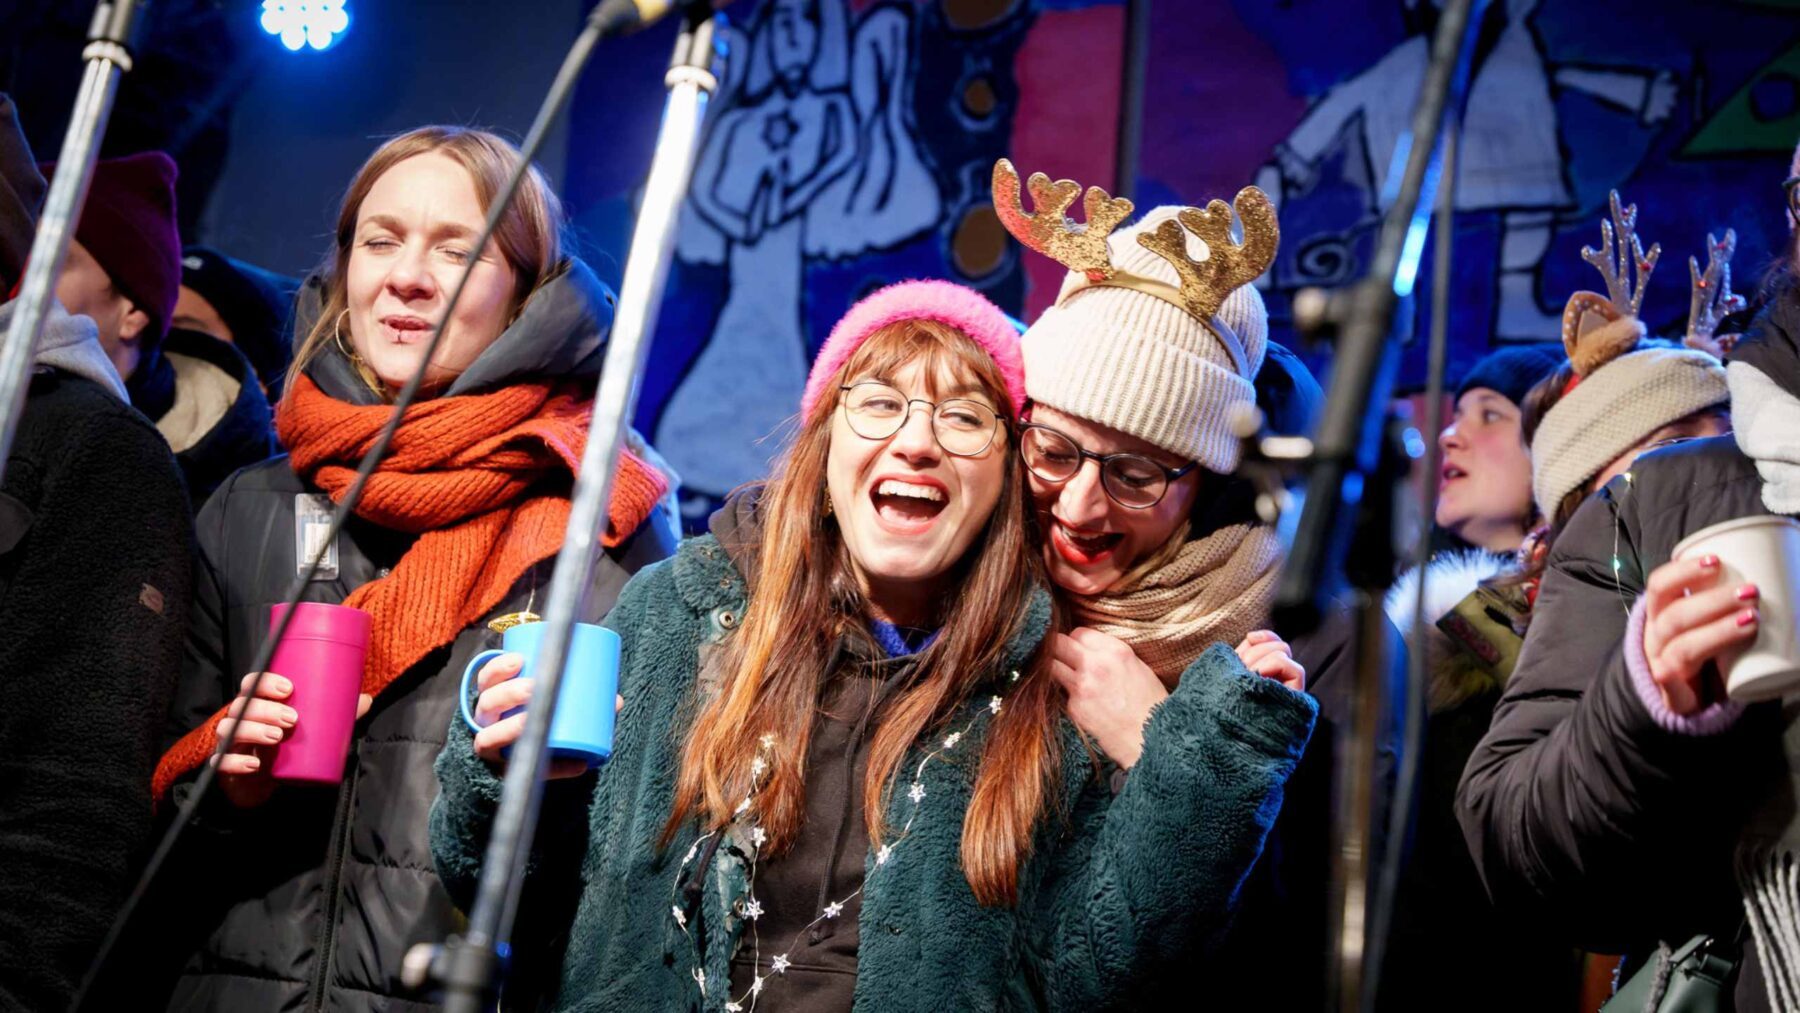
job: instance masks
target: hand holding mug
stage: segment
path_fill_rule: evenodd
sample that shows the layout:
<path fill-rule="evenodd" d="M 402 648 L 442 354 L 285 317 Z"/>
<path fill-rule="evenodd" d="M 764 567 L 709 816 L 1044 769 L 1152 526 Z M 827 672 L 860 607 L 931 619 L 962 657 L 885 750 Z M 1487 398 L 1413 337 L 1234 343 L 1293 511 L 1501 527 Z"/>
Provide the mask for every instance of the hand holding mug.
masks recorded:
<path fill-rule="evenodd" d="M 474 750 L 478 757 L 497 766 L 504 766 L 505 754 L 521 735 L 527 715 L 524 709 L 531 698 L 536 681 L 529 678 L 517 678 L 524 662 L 524 655 L 515 652 L 501 654 L 486 663 L 478 672 L 477 682 L 480 692 L 474 710 L 475 721 L 482 727 L 474 736 Z M 552 758 L 546 777 L 556 779 L 577 777 L 589 769 L 587 761 L 578 759 Z M 622 697 L 615 696 L 615 713 L 622 708 Z"/>
<path fill-rule="evenodd" d="M 1306 670 L 1292 656 L 1292 648 L 1279 635 L 1269 630 L 1256 630 L 1249 633 L 1236 648 L 1236 653 L 1246 668 L 1259 676 L 1276 680 L 1294 692 L 1305 692 Z"/>
<path fill-rule="evenodd" d="M 299 723 L 299 712 L 284 702 L 292 696 L 294 687 L 290 680 L 276 673 L 264 673 L 260 679 L 252 672 L 241 679 L 240 693 L 229 705 L 226 719 L 219 724 L 220 732 L 230 731 L 231 737 L 224 751 L 214 757 L 221 789 L 229 800 L 240 807 L 253 807 L 267 800 L 273 789 L 272 764 L 275 749 Z M 356 715 L 359 719 L 369 710 L 373 699 L 367 694 L 359 694 Z M 248 696 L 254 683 L 256 696 Z"/>
<path fill-rule="evenodd" d="M 1749 644 L 1758 635 L 1760 589 L 1754 584 L 1733 585 L 1724 581 L 1720 558 L 1711 554 L 1679 559 L 1660 565 L 1650 574 L 1645 593 L 1644 651 L 1654 680 L 1670 710 L 1678 715 L 1691 715 L 1703 708 L 1701 679 L 1708 662 L 1717 660 L 1726 651 Z"/>
<path fill-rule="evenodd" d="M 578 623 L 573 626 L 548 738 L 551 760 L 548 777 L 563 778 L 576 776 L 610 759 L 617 713 L 623 706 L 617 691 L 621 643 L 616 632 L 594 624 Z M 503 648 L 479 652 L 466 666 L 459 695 L 462 715 L 473 736 L 476 755 L 498 766 L 525 729 L 526 706 L 533 697 L 537 681 L 530 675 L 542 644 L 546 623 L 532 622 L 511 626 L 503 633 Z M 479 695 L 472 711 L 470 707 L 470 679 L 475 681 Z M 613 701 L 613 708 L 603 706 L 609 696 Z"/>

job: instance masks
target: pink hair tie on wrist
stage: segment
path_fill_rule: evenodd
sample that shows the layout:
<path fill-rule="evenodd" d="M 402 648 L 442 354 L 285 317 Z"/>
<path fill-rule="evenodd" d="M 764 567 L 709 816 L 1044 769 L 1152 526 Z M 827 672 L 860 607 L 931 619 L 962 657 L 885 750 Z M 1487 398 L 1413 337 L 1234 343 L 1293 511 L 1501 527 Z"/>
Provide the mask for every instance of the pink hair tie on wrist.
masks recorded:
<path fill-rule="evenodd" d="M 1004 381 L 1014 419 L 1023 412 L 1025 400 L 1024 369 L 1019 347 L 1019 333 L 1009 318 L 987 298 L 975 290 L 946 281 L 918 280 L 888 285 L 857 302 L 833 328 L 814 361 L 805 386 L 801 404 L 803 417 L 810 417 L 815 407 L 824 399 L 834 379 L 869 336 L 891 324 L 912 320 L 928 320 L 952 327 L 969 337 L 992 357 Z"/>

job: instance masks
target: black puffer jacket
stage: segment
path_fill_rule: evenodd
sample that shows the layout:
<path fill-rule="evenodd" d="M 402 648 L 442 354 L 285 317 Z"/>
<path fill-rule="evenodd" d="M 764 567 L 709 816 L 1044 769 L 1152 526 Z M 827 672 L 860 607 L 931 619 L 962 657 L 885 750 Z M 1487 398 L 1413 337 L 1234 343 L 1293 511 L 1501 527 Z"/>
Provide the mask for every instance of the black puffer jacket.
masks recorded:
<path fill-rule="evenodd" d="M 456 690 L 467 660 L 496 641 L 483 622 L 428 656 L 383 692 L 359 727 L 343 783 L 334 789 L 284 785 L 266 806 L 240 811 L 213 804 L 179 868 L 166 877 L 180 891 L 166 900 L 164 925 L 184 925 L 182 970 L 168 1006 L 183 1010 L 424 1010 L 426 1004 L 406 998 L 397 977 L 409 946 L 456 931 L 460 919 L 436 877 L 427 840 L 426 814 L 437 792 L 432 767 L 456 707 Z M 172 733 L 196 726 L 233 694 L 268 626 L 269 606 L 281 600 L 296 571 L 295 498 L 314 492 L 279 458 L 238 472 L 224 484 L 198 517 L 201 569 L 188 658 Z M 449 390 L 468 394 L 532 376 L 590 377 L 597 371 L 608 311 L 603 287 L 578 263 L 570 272 L 539 291 L 517 321 Z M 312 584 L 307 599 L 338 603 L 359 585 L 383 576 L 410 546 L 412 537 L 355 520 L 338 540 L 339 577 Z M 598 560 L 584 620 L 598 621 L 632 572 L 673 552 L 677 537 L 676 518 L 662 508 L 630 539 Z M 524 576 L 494 616 L 542 605 L 552 566 L 548 560 Z M 361 399 L 347 365 L 332 352 L 309 372 L 327 393 L 346 400 Z"/>
<path fill-rule="evenodd" d="M 1673 547 L 1690 532 L 1733 518 L 1765 514 L 1756 466 L 1726 437 L 1689 442 L 1647 455 L 1580 508 L 1554 545 L 1521 656 L 1487 733 L 1472 757 L 1459 788 L 1457 813 L 1478 868 L 1496 904 L 1528 915 L 1570 943 L 1598 952 L 1652 952 L 1659 940 L 1677 945 L 1698 932 L 1735 935 L 1744 909 L 1732 876 L 1732 851 L 1751 804 L 1761 797 L 1751 782 L 1756 771 L 1783 772 L 1779 736 L 1769 706 L 1751 707 L 1730 731 L 1710 737 L 1675 734 L 1657 725 L 1632 685 L 1621 651 L 1628 610 L 1642 592 L 1649 572 L 1670 559 Z M 1753 952 L 1737 978 L 1739 1013 L 1767 1008 Z"/>

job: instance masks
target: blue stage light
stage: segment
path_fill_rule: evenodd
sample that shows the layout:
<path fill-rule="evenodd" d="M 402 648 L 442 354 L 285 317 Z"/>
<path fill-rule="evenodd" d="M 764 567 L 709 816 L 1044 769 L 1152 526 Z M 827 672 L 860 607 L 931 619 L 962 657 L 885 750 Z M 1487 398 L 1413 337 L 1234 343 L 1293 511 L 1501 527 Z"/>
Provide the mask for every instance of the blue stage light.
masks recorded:
<path fill-rule="evenodd" d="M 263 0 L 260 24 L 265 32 L 277 36 L 287 49 L 296 52 L 307 46 L 322 51 L 333 45 L 349 27 L 350 19 L 345 0 Z"/>

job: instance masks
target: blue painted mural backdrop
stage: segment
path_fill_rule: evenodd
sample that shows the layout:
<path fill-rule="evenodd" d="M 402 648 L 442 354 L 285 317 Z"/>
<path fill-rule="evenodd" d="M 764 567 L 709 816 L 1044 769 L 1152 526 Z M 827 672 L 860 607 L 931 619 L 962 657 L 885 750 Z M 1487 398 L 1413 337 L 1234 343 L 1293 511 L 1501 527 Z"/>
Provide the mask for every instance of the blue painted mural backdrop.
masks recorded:
<path fill-rule="evenodd" d="M 1135 181 L 1117 184 L 1127 18 L 1121 0 L 741 0 L 730 7 L 733 60 L 707 129 L 637 422 L 677 466 L 692 495 L 691 521 L 732 486 L 762 474 L 797 403 L 809 358 L 844 308 L 873 286 L 907 277 L 939 275 L 975 285 L 1026 319 L 1053 295 L 1056 272 L 1022 257 L 998 232 L 986 203 L 987 168 L 1004 153 L 1024 167 L 1128 192 L 1142 209 L 1163 202 L 1201 203 L 1257 181 L 1280 205 L 1284 246 L 1264 284 L 1277 340 L 1289 341 L 1288 298 L 1300 286 L 1349 281 L 1364 270 L 1437 15 L 1435 0 L 1191 0 L 1151 4 Z M 1452 371 L 1464 369 L 1496 342 L 1551 339 L 1566 295 L 1600 280 L 1581 259 L 1612 187 L 1640 206 L 1643 237 L 1666 248 L 1644 306 L 1652 328 L 1677 326 L 1687 307 L 1686 256 L 1701 254 L 1706 232 L 1737 228 L 1739 289 L 1747 289 L 1788 236 L 1779 187 L 1800 128 L 1800 0 L 1491 0 L 1481 33 L 1466 119 L 1454 251 Z M 626 42 L 585 80 L 576 108 L 566 192 L 587 250 L 621 256 L 654 129 L 668 32 Z M 1399 341 L 1419 333 L 1430 302 L 1427 276 L 1397 327 Z M 1403 382 L 1418 382 L 1424 355 L 1408 354 Z M 596 267 L 616 279 L 619 264 L 598 252 Z M 1328 368 L 1328 352 L 1310 350 L 1310 362 Z"/>

